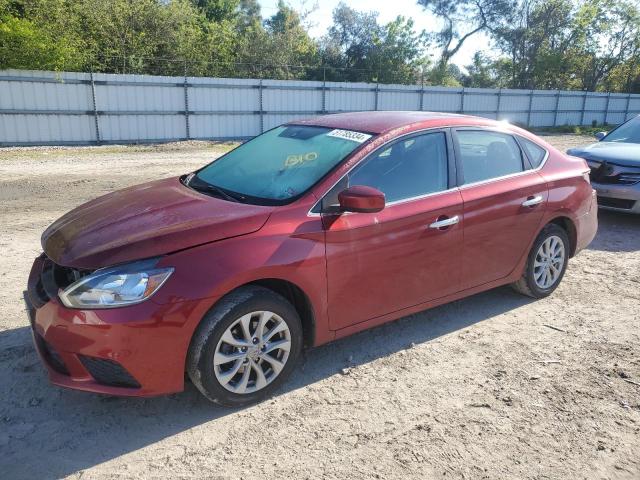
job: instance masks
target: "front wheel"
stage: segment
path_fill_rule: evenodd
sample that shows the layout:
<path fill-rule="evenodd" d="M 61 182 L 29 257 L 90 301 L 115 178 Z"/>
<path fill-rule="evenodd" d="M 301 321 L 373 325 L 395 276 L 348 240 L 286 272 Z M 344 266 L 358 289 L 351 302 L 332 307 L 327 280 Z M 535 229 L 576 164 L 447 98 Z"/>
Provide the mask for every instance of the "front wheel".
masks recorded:
<path fill-rule="evenodd" d="M 187 371 L 194 384 L 210 401 L 228 406 L 240 406 L 267 398 L 286 378 L 294 368 L 302 346 L 301 322 L 295 309 L 286 299 L 270 290 L 256 286 L 240 288 L 226 296 L 205 316 L 192 339 L 187 362 Z"/>
<path fill-rule="evenodd" d="M 569 240 L 565 230 L 555 224 L 549 224 L 541 231 L 533 245 L 528 257 L 524 272 L 521 278 L 512 285 L 515 290 L 525 295 L 535 298 L 542 298 L 551 294 L 561 282 L 567 267 L 569 248 Z"/>

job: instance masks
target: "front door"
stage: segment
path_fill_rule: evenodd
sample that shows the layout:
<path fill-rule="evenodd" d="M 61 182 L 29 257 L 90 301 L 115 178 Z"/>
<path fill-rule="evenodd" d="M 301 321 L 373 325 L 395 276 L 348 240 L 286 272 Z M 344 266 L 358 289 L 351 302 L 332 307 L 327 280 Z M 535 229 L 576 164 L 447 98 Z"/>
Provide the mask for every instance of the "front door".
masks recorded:
<path fill-rule="evenodd" d="M 379 213 L 324 213 L 323 218 L 326 231 L 326 246 L 329 317 L 331 328 L 336 330 L 456 292 L 460 283 L 460 250 L 462 246 L 462 202 L 460 193 L 449 181 L 449 150 L 446 132 L 432 132 L 409 136 L 382 147 L 365 159 L 324 198 L 323 205 L 329 207 L 336 202 L 337 193 L 348 186 L 363 185 L 375 187 L 385 193 L 387 206 Z"/>

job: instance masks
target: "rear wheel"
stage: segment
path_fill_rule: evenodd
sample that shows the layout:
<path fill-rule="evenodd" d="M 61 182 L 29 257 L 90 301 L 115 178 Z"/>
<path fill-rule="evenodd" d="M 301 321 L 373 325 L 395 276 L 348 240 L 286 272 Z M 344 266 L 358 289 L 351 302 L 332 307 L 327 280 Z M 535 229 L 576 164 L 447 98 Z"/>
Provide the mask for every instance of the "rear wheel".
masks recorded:
<path fill-rule="evenodd" d="M 223 298 L 205 317 L 196 331 L 190 347 L 187 365 L 188 374 L 198 389 L 211 401 L 228 406 L 239 406 L 266 398 L 284 381 L 294 367 L 302 347 L 302 333 L 300 319 L 294 307 L 280 295 L 262 287 L 250 286 L 241 288 Z"/>
<path fill-rule="evenodd" d="M 540 233 L 533 245 L 528 257 L 526 266 L 522 277 L 512 285 L 515 290 L 525 295 L 535 298 L 542 298 L 551 294 L 561 282 L 567 267 L 569 248 L 569 241 L 566 231 L 556 224 L 548 224 Z"/>

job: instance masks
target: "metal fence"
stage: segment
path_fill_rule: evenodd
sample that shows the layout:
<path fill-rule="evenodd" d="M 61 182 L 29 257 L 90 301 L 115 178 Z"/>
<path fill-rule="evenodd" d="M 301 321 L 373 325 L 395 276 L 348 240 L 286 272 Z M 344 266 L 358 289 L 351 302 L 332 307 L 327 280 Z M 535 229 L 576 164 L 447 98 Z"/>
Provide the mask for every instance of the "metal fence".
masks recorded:
<path fill-rule="evenodd" d="M 590 92 L 462 88 L 311 81 L 239 79 L 112 74 L 65 73 L 8 70 L 0 72 L 0 146 L 131 143 L 148 143 L 195 139 L 239 139 L 251 137 L 280 124 L 299 118 L 346 111 L 391 110 L 439 111 L 470 114 L 537 127 L 562 125 L 619 124 L 640 112 L 640 95 Z"/>

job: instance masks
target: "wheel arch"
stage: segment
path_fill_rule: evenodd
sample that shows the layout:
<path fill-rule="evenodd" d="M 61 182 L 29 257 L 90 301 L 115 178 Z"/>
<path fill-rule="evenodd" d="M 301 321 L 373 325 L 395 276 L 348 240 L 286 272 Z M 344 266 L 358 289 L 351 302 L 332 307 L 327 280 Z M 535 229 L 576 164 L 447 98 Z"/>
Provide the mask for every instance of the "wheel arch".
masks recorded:
<path fill-rule="evenodd" d="M 290 302 L 296 310 L 302 322 L 303 338 L 305 347 L 313 346 L 315 341 L 316 333 L 316 324 L 313 306 L 309 297 L 300 287 L 291 281 L 278 278 L 265 278 L 250 282 L 244 285 L 257 285 L 270 290 L 282 296 Z"/>
<path fill-rule="evenodd" d="M 544 225 L 553 224 L 560 226 L 566 232 L 570 242 L 570 252 L 569 256 L 570 258 L 574 256 L 576 252 L 577 244 L 577 231 L 576 226 L 574 222 L 570 217 L 561 215 L 553 218 Z"/>
<path fill-rule="evenodd" d="M 304 347 L 314 346 L 316 339 L 316 316 L 312 302 L 310 298 L 303 289 L 293 282 L 285 279 L 273 277 L 255 279 L 236 284 L 223 295 L 217 298 L 215 302 L 211 305 L 208 311 L 215 308 L 224 297 L 242 288 L 249 286 L 258 286 L 270 290 L 283 297 L 292 304 L 299 316 L 302 324 Z"/>
<path fill-rule="evenodd" d="M 551 215 L 542 219 L 535 234 L 532 237 L 526 249 L 515 268 L 513 270 L 510 275 L 511 280 L 515 282 L 521 277 L 526 267 L 526 263 L 530 252 L 537 238 L 547 225 L 554 224 L 566 231 L 570 242 L 569 251 L 569 258 L 574 257 L 577 246 L 577 231 L 574 220 L 565 212 L 555 212 L 555 215 Z"/>

